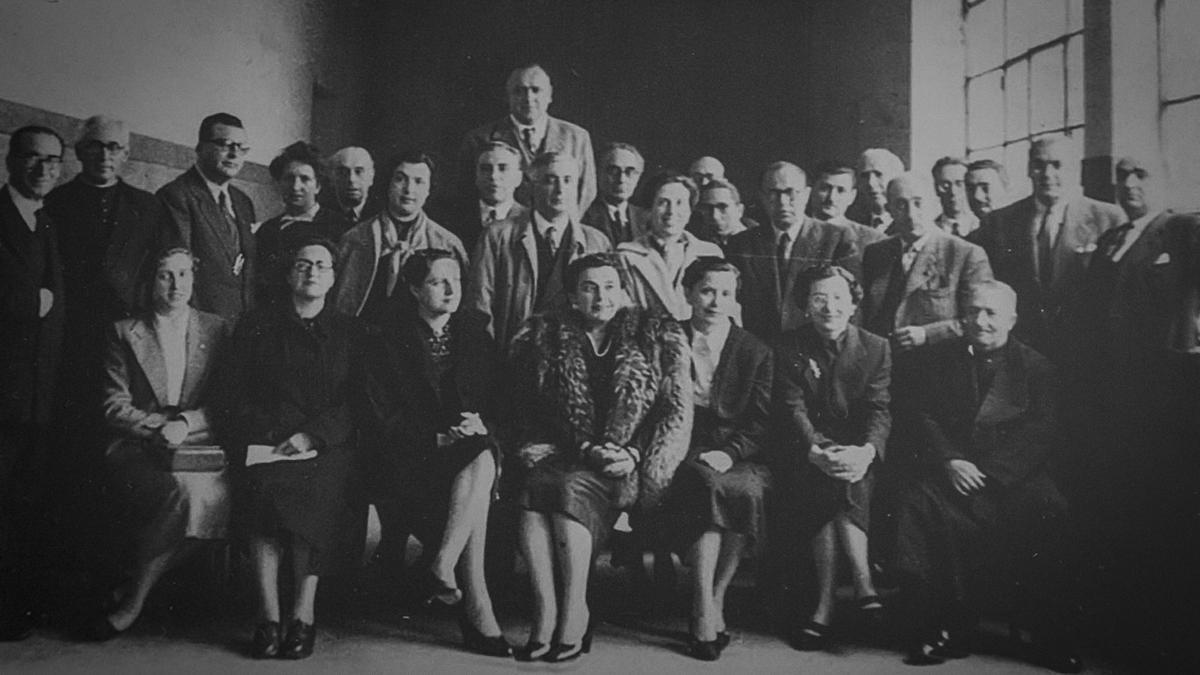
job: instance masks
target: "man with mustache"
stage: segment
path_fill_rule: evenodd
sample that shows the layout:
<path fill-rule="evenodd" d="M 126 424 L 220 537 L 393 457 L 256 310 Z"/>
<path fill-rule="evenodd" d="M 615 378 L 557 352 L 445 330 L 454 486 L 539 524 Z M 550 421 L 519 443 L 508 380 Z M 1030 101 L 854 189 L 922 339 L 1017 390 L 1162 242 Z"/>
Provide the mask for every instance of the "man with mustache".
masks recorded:
<path fill-rule="evenodd" d="M 250 224 L 256 221 L 253 203 L 245 193 L 232 185 L 232 180 L 241 171 L 250 148 L 242 121 L 229 113 L 216 113 L 205 118 L 199 128 L 195 165 L 159 190 L 157 195 L 165 210 L 163 226 L 164 244 L 188 247 L 202 262 L 196 273 L 196 289 L 193 302 L 196 309 L 220 315 L 232 324 L 254 304 L 257 251 Z"/>

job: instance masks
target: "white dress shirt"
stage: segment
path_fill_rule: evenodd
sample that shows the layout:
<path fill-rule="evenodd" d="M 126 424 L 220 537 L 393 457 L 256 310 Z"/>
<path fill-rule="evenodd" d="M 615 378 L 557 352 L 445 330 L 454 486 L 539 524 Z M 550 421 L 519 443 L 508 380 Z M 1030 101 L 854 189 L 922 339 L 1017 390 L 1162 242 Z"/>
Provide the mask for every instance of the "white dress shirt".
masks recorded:
<path fill-rule="evenodd" d="M 36 214 L 43 206 L 43 200 L 38 200 L 30 199 L 24 196 L 10 185 L 6 184 L 4 186 L 18 211 L 27 226 L 31 232 L 36 231 L 36 225 L 37 223 Z"/>
<path fill-rule="evenodd" d="M 517 135 L 521 144 L 525 144 L 526 132 L 527 129 L 532 131 L 531 141 L 527 149 L 531 154 L 536 154 L 541 146 L 547 132 L 548 124 L 548 116 L 544 116 L 532 124 L 523 124 L 510 115 L 510 118 L 517 131 Z"/>
<path fill-rule="evenodd" d="M 539 213 L 536 210 L 532 210 L 532 221 L 538 233 L 541 237 L 546 238 L 548 231 L 553 230 L 552 236 L 548 237 L 554 251 L 558 251 L 561 245 L 562 239 L 566 229 L 570 223 L 569 217 L 565 215 L 560 216 L 553 221 L 548 221 Z"/>
<path fill-rule="evenodd" d="M 694 404 L 711 408 L 711 390 L 716 370 L 719 365 L 721 353 L 731 330 L 731 323 L 723 321 L 705 333 L 694 329 L 691 342 L 694 379 Z"/>
<path fill-rule="evenodd" d="M 485 226 L 493 222 L 498 222 L 507 219 L 516 201 L 510 200 L 493 205 L 481 200 L 479 202 L 480 222 Z"/>
<path fill-rule="evenodd" d="M 156 314 L 154 321 L 155 332 L 163 355 L 166 375 L 166 390 L 167 400 L 162 403 L 168 406 L 178 406 L 180 402 L 182 387 L 187 361 L 187 332 L 189 312 L 185 311 L 173 316 Z"/>

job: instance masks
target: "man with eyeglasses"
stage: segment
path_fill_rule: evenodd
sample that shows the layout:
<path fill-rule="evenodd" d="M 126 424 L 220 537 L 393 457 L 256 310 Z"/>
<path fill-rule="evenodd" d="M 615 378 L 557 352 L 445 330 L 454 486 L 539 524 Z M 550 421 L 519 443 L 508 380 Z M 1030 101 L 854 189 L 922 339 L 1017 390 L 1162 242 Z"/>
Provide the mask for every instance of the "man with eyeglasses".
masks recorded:
<path fill-rule="evenodd" d="M 599 179 L 599 199 L 595 200 L 580 219 L 582 223 L 594 227 L 607 235 L 614 247 L 621 243 L 632 241 L 645 233 L 649 214 L 645 208 L 630 203 L 644 169 L 644 159 L 636 147 L 627 143 L 613 142 L 604 147 L 600 156 Z"/>
<path fill-rule="evenodd" d="M 249 150 L 246 132 L 240 119 L 227 113 L 217 113 L 203 119 L 199 130 L 195 165 L 156 193 L 166 210 L 163 229 L 167 244 L 189 247 L 200 261 L 195 277 L 194 305 L 199 310 L 218 314 L 233 324 L 254 303 L 256 268 L 256 247 L 250 224 L 255 221 L 254 207 L 249 197 L 230 183 L 240 171 Z"/>
<path fill-rule="evenodd" d="M 0 641 L 21 640 L 31 635 L 35 622 L 34 602 L 46 596 L 36 590 L 46 567 L 37 560 L 46 531 L 40 492 L 47 475 L 47 436 L 51 427 L 53 400 L 62 339 L 64 298 L 62 270 L 52 219 L 42 210 L 43 200 L 57 182 L 61 169 L 63 142 L 59 134 L 45 127 L 27 126 L 14 131 L 10 139 L 6 160 L 9 181 L 0 191 Z"/>
<path fill-rule="evenodd" d="M 135 287 L 139 268 L 154 247 L 163 209 L 153 194 L 131 186 L 119 176 L 129 154 L 130 135 L 123 121 L 104 116 L 95 116 L 86 120 L 74 149 L 82 170 L 73 180 L 53 190 L 46 198 L 46 210 L 57 227 L 57 242 L 62 258 L 67 302 L 62 390 L 65 419 L 80 423 L 81 428 L 101 424 L 100 388 L 105 328 L 115 321 L 130 317 L 136 306 Z"/>
<path fill-rule="evenodd" d="M 941 205 L 941 211 L 934 223 L 942 230 L 950 234 L 965 238 L 979 227 L 980 221 L 969 208 L 966 179 L 968 171 L 968 165 L 962 158 L 946 156 L 937 160 L 932 169 L 934 188 Z"/>

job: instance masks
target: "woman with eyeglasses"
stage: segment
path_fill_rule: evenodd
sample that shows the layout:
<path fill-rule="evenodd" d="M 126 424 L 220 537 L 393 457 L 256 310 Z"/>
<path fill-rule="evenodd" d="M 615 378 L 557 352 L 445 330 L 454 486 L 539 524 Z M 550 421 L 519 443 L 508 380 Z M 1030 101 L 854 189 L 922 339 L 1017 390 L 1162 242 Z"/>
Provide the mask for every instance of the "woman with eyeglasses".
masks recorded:
<path fill-rule="evenodd" d="M 355 452 L 352 399 L 361 377 L 359 362 L 360 331 L 356 319 L 338 313 L 325 298 L 334 281 L 334 245 L 327 240 L 311 239 L 299 242 L 287 258 L 286 281 L 290 292 L 287 302 L 250 313 L 237 327 L 225 412 L 233 447 L 241 451 L 242 459 L 234 463 L 239 475 L 234 520 L 248 537 L 261 600 L 259 622 L 253 634 L 252 655 L 256 658 L 302 659 L 312 654 L 316 636 L 314 605 L 319 578 L 336 562 L 339 524 Z M 289 553 L 293 572 L 292 601 L 286 627 L 282 626 L 278 579 L 281 562 Z"/>

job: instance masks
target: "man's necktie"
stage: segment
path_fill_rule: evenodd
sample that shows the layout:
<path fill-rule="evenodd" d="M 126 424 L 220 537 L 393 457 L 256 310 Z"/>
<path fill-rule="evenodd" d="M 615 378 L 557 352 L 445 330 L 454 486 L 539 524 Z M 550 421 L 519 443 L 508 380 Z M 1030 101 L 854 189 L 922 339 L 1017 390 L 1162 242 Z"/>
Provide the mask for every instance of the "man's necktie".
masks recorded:
<path fill-rule="evenodd" d="M 1037 256 L 1039 281 L 1043 287 L 1048 287 L 1053 279 L 1053 243 L 1049 223 L 1051 211 L 1048 209 L 1042 220 L 1037 236 Z"/>
<path fill-rule="evenodd" d="M 218 202 L 219 209 L 226 224 L 228 232 L 232 240 L 237 242 L 239 238 L 239 233 L 236 219 L 230 208 L 226 192 L 220 191 Z"/>
<path fill-rule="evenodd" d="M 521 130 L 524 143 L 530 154 L 536 154 L 536 149 L 533 144 L 533 128 L 527 127 Z"/>
<path fill-rule="evenodd" d="M 493 208 L 488 211 L 487 219 L 485 224 L 490 225 L 496 222 L 498 218 L 498 214 L 496 209 Z"/>
<path fill-rule="evenodd" d="M 557 257 L 557 245 L 555 237 L 556 232 L 555 227 L 551 226 L 546 229 L 545 234 L 547 245 L 551 258 Z"/>
<path fill-rule="evenodd" d="M 954 236 L 961 236 L 958 221 L 953 219 L 949 221 L 949 228 L 951 232 Z"/>
<path fill-rule="evenodd" d="M 907 275 L 910 272 L 918 252 L 914 247 L 915 240 L 910 241 L 906 237 L 903 241 L 903 250 L 901 260 L 904 271 Z"/>
<path fill-rule="evenodd" d="M 885 223 L 884 218 L 880 215 L 877 214 L 872 216 L 871 221 L 871 226 L 873 229 L 880 230 L 884 227 Z"/>
<path fill-rule="evenodd" d="M 1133 229 L 1133 224 L 1127 222 L 1115 228 L 1114 237 L 1106 248 L 1104 253 L 1107 258 L 1115 262 L 1117 253 L 1122 249 L 1129 233 Z"/>
<path fill-rule="evenodd" d="M 775 253 L 777 272 L 781 285 L 786 277 L 789 259 L 788 255 L 789 251 L 790 234 L 785 231 L 780 234 Z"/>

